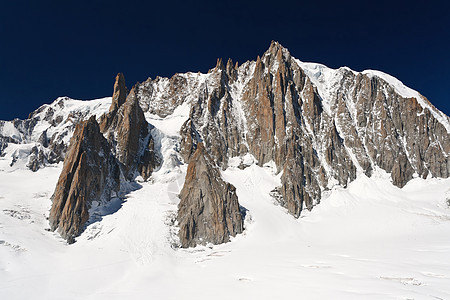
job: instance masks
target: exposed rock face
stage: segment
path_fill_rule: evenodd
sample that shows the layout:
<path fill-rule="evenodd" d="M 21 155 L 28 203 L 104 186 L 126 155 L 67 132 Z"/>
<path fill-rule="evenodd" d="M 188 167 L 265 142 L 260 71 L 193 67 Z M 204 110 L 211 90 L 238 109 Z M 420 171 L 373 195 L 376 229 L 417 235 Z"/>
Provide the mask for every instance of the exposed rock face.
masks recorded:
<path fill-rule="evenodd" d="M 244 134 L 245 126 L 245 116 L 239 111 L 240 107 L 238 102 L 232 100 L 237 96 L 232 95 L 235 91 L 231 88 L 229 84 L 231 76 L 235 76 L 235 68 L 229 69 L 232 74 L 228 74 L 221 60 L 219 59 L 215 68 L 209 71 L 207 80 L 200 85 L 199 89 L 198 98 L 192 102 L 189 119 L 183 125 L 180 131 L 182 136 L 181 150 L 181 154 L 185 162 L 189 162 L 191 155 L 195 152 L 196 144 L 202 140 L 215 162 L 225 168 L 227 164 L 228 157 L 242 155 L 248 152 L 248 149 Z"/>
<path fill-rule="evenodd" d="M 297 218 L 304 207 L 310 209 L 320 201 L 322 192 L 336 184 L 345 186 L 361 172 L 370 177 L 374 169 L 380 168 L 391 174 L 392 182 L 399 187 L 403 186 L 416 174 L 420 176 L 448 177 L 450 168 L 450 145 L 449 130 L 440 119 L 448 124 L 449 118 L 438 111 L 423 96 L 405 97 L 395 87 L 396 83 L 370 72 L 357 73 L 346 68 L 332 70 L 320 65 L 303 63 L 295 59 L 279 43 L 273 42 L 268 51 L 254 62 L 248 62 L 238 67 L 232 67 L 232 62 L 228 62 L 226 68 L 219 59 L 216 67 L 203 77 L 198 78 L 199 85 L 177 86 L 177 90 L 195 90 L 193 98 L 189 99 L 191 106 L 189 118 L 181 128 L 181 154 L 185 162 L 189 162 L 199 142 L 203 142 L 211 157 L 220 166 L 226 169 L 228 158 L 252 153 L 261 165 L 273 160 L 282 174 L 282 185 L 279 189 L 283 199 L 282 204 Z M 143 95 L 141 99 L 147 107 L 152 107 L 154 100 Z"/>
<path fill-rule="evenodd" d="M 217 244 L 223 243 L 229 241 L 230 236 L 235 236 L 243 231 L 243 222 L 238 200 L 234 186 L 224 181 L 221 177 L 220 172 L 204 148 L 203 143 L 199 143 L 196 150 L 189 163 L 185 183 L 180 195 L 180 199 L 178 215 L 178 221 L 180 228 L 179 235 L 182 247 L 192 247 L 197 245 L 210 243 Z"/>
<path fill-rule="evenodd" d="M 100 130 L 103 132 L 107 131 L 111 125 L 111 123 L 116 115 L 118 110 L 125 102 L 128 92 L 126 87 L 124 75 L 121 73 L 117 74 L 115 81 L 113 93 L 111 106 L 110 107 L 109 112 L 101 116 L 99 122 L 100 126 Z"/>
<path fill-rule="evenodd" d="M 158 158 L 154 150 L 154 142 L 150 133 L 151 127 L 147 122 L 136 95 L 136 87 L 132 88 L 125 101 L 121 100 L 126 89 L 123 75 L 119 74 L 116 79 L 114 94 L 120 94 L 113 97 L 113 101 L 109 112 L 101 117 L 101 129 L 114 148 L 116 156 L 122 165 L 123 173 L 126 179 L 131 180 L 135 178 L 135 172 L 138 171 L 142 177 L 146 180 L 159 163 Z"/>
<path fill-rule="evenodd" d="M 159 162 L 154 151 L 154 142 L 150 132 L 150 126 L 146 121 L 135 95 L 135 90 L 133 88 L 125 100 L 126 90 L 123 74 L 119 74 L 116 78 L 112 103 L 109 112 L 101 116 L 99 125 L 93 115 L 89 120 L 78 125 L 72 138 L 70 148 L 64 161 L 64 167 L 55 190 L 53 203 L 50 215 L 50 223 L 52 231 L 58 228 L 61 235 L 71 243 L 77 235 L 81 233 L 90 216 L 89 211 L 92 201 L 107 202 L 111 197 L 119 192 L 121 175 L 127 180 L 134 180 L 137 170 L 146 180 L 150 175 Z"/>
<path fill-rule="evenodd" d="M 342 139 L 339 135 L 331 119 L 324 111 L 317 91 L 302 69 L 295 63 L 287 50 L 276 43 L 273 43 L 264 56 L 256 61 L 253 74 L 242 97 L 244 109 L 248 112 L 248 125 L 249 131 L 247 138 L 250 151 L 258 160 L 260 165 L 273 160 L 276 164 L 279 171 L 283 170 L 281 194 L 285 205 L 292 214 L 298 217 L 303 207 L 310 209 L 320 200 L 321 190 L 327 186 L 329 177 L 337 179 L 343 185 L 356 177 L 356 169 L 342 144 Z M 336 170 L 336 173 L 326 174 L 326 169 Z"/>
<path fill-rule="evenodd" d="M 320 200 L 321 191 L 327 186 L 330 176 L 345 185 L 356 177 L 356 170 L 331 117 L 326 114 L 322 108 L 319 94 L 307 76 L 291 57 L 289 53 L 278 44 L 273 43 L 267 53 L 255 62 L 245 64 L 237 70 L 228 63 L 227 71 L 219 60 L 216 68 L 210 71 L 208 80 L 204 83 L 204 89 L 200 89 L 198 100 L 192 103 L 190 117 L 181 129 L 182 141 L 181 153 L 185 161 L 189 161 L 198 142 L 203 141 L 215 162 L 225 168 L 229 157 L 242 155 L 249 152 L 254 155 L 261 165 L 273 160 L 280 171 L 285 170 L 282 177 L 282 189 L 283 203 L 293 215 L 298 216 L 304 206 L 310 209 Z M 334 170 L 329 175 L 325 170 Z M 238 86 L 244 86 L 239 92 Z"/>
<path fill-rule="evenodd" d="M 118 109 L 125 102 L 127 95 L 127 90 L 125 80 L 123 73 L 118 73 L 120 74 L 117 74 L 113 90 L 112 103 L 111 107 L 110 108 L 110 112 Z"/>
<path fill-rule="evenodd" d="M 43 150 L 38 148 L 37 146 L 34 146 L 31 151 L 31 155 L 29 156 L 29 160 L 27 166 L 31 171 L 36 172 L 40 167 L 41 166 L 45 164 L 45 156 Z"/>
<path fill-rule="evenodd" d="M 69 243 L 74 242 L 74 238 L 80 234 L 89 218 L 89 209 L 93 201 L 105 202 L 120 189 L 120 181 L 119 183 L 120 170 L 115 158 L 110 151 L 110 147 L 107 141 L 100 132 L 99 126 L 94 115 L 89 120 L 79 123 L 70 142 L 70 146 L 64 164 L 63 169 L 58 181 L 53 197 L 53 202 L 49 218 L 50 225 L 52 230 L 58 230 L 62 237 L 68 240 Z"/>

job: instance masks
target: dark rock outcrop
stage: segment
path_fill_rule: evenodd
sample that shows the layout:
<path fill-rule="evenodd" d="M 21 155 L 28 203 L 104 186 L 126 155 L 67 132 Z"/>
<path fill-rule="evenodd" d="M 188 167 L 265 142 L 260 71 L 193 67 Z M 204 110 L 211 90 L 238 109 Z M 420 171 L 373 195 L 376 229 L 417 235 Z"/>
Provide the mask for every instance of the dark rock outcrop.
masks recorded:
<path fill-rule="evenodd" d="M 178 207 L 178 215 L 177 219 L 180 227 L 179 236 L 182 247 L 193 247 L 200 244 L 204 245 L 208 243 L 217 244 L 223 243 L 229 241 L 230 237 L 243 232 L 243 221 L 236 193 L 235 187 L 222 179 L 219 170 L 205 149 L 203 143 L 199 143 L 196 150 L 189 163 L 185 183 L 183 188 L 179 196 L 181 200 Z"/>
<path fill-rule="evenodd" d="M 113 93 L 111 106 L 110 107 L 109 112 L 101 116 L 99 121 L 100 129 L 103 132 L 107 131 L 111 125 L 111 123 L 116 115 L 119 109 L 125 102 L 127 97 L 128 91 L 126 87 L 124 75 L 121 73 L 117 74 L 115 81 Z"/>
<path fill-rule="evenodd" d="M 136 93 L 136 87 L 133 87 L 124 101 L 122 99 L 126 89 L 123 75 L 119 74 L 116 79 L 113 101 L 109 112 L 100 118 L 101 125 L 100 127 L 103 134 L 107 137 L 114 149 L 115 155 L 121 164 L 123 173 L 127 180 L 134 180 L 136 170 L 145 180 L 149 178 L 154 169 L 158 166 L 159 161 L 154 148 L 154 142 L 150 132 L 152 127 L 145 119 L 144 114 L 139 104 Z"/>
<path fill-rule="evenodd" d="M 157 77 L 153 80 L 150 78 L 144 82 L 135 85 L 136 93 L 143 111 L 155 114 L 161 117 L 165 117 L 173 113 L 176 108 L 185 102 L 188 98 L 192 97 L 192 91 L 196 89 L 201 84 L 191 72 L 186 74 L 176 74 L 170 79 L 167 78 Z"/>
<path fill-rule="evenodd" d="M 51 230 L 58 230 L 62 237 L 68 240 L 69 243 L 74 242 L 74 238 L 80 234 L 89 218 L 89 209 L 93 201 L 104 202 L 109 200 L 120 188 L 120 184 L 119 180 L 120 172 L 119 167 L 107 141 L 100 132 L 99 126 L 94 115 L 88 120 L 78 124 L 72 137 L 70 143 L 70 147 L 67 154 L 62 171 L 55 189 L 52 207 L 50 213 L 49 219 Z"/>
<path fill-rule="evenodd" d="M 43 165 L 45 165 L 45 161 L 46 161 L 44 153 L 42 149 L 40 149 L 36 146 L 34 146 L 31 151 L 31 154 L 30 154 L 27 166 L 31 171 L 35 172 Z"/>
<path fill-rule="evenodd" d="M 119 192 L 121 178 L 130 181 L 135 179 L 137 172 L 147 179 L 158 164 L 158 157 L 154 150 L 154 141 L 150 133 L 151 127 L 147 122 L 137 100 L 134 89 L 127 95 L 123 74 L 119 74 L 116 78 L 113 99 L 109 112 L 100 117 L 100 126 L 93 115 L 88 121 L 79 123 L 76 128 L 64 161 L 64 166 L 55 190 L 52 208 L 50 214 L 50 225 L 52 230 L 59 228 L 60 235 L 70 242 L 74 242 L 74 238 L 81 233 L 90 216 L 89 209 L 93 201 L 104 203 Z"/>
<path fill-rule="evenodd" d="M 210 70 L 208 79 L 200 86 L 197 101 L 193 101 L 188 119 L 183 125 L 180 131 L 182 137 L 181 146 L 181 154 L 185 162 L 189 162 L 191 156 L 195 151 L 196 146 L 198 142 L 202 141 L 216 163 L 225 169 L 229 157 L 242 155 L 248 152 L 248 149 L 243 132 L 244 126 L 244 119 L 240 118 L 236 118 L 237 104 L 232 98 L 230 84 L 230 76 L 235 76 L 234 71 L 230 70 L 234 75 L 231 75 L 227 73 L 221 59 L 218 59 L 216 67 Z"/>
<path fill-rule="evenodd" d="M 15 141 L 14 139 L 8 136 L 4 136 L 0 135 L 0 157 L 3 157 L 4 153 L 3 152 L 4 149 L 6 149 L 9 143 L 14 143 Z"/>
<path fill-rule="evenodd" d="M 116 77 L 115 84 L 114 84 L 112 100 L 112 104 L 110 108 L 110 112 L 116 110 L 125 102 L 128 92 L 126 87 L 125 78 L 123 74 L 124 73 L 118 73 Z"/>
<path fill-rule="evenodd" d="M 40 136 L 38 140 L 38 141 L 43 147 L 47 148 L 49 146 L 48 142 L 49 142 L 47 135 L 47 130 L 44 130 Z"/>
<path fill-rule="evenodd" d="M 185 161 L 189 162 L 197 144 L 202 141 L 216 163 L 225 169 L 229 157 L 243 155 L 249 152 L 254 155 L 260 165 L 274 160 L 279 171 L 286 170 L 283 174 L 281 193 L 283 197 L 283 203 L 293 215 L 298 216 L 303 207 L 310 209 L 320 201 L 321 191 L 327 186 L 329 178 L 333 178 L 345 185 L 356 177 L 356 169 L 343 144 L 343 140 L 336 129 L 333 120 L 327 115 L 322 107 L 319 94 L 304 72 L 293 60 L 288 51 L 277 43 L 273 43 L 262 59 L 258 57 L 256 63 L 244 65 L 240 70 L 234 70 L 229 62 L 225 71 L 222 62 L 218 60 L 216 67 L 209 72 L 209 78 L 205 85 L 204 89 L 200 89 L 198 101 L 194 101 L 191 107 L 190 117 L 181 128 L 181 154 Z M 239 80 L 239 75 L 248 77 L 241 95 L 232 94 L 234 81 Z M 334 170 L 332 174 L 327 174 L 326 170 Z M 322 165 L 323 160 L 327 161 L 327 166 Z"/>

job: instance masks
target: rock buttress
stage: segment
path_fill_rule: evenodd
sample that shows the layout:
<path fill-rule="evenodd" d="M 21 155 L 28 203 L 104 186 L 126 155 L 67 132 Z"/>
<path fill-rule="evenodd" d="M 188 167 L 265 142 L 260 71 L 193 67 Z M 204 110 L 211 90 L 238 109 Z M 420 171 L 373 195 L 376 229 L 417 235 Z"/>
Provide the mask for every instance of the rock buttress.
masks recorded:
<path fill-rule="evenodd" d="M 158 158 L 155 152 L 154 145 L 154 141 L 150 131 L 152 127 L 146 120 L 136 95 L 136 87 L 133 87 L 125 99 L 123 99 L 126 89 L 123 75 L 119 74 L 116 79 L 112 104 L 109 112 L 101 117 L 100 126 L 101 131 L 105 134 L 115 151 L 115 154 L 121 165 L 124 176 L 127 180 L 134 180 L 137 171 L 145 180 L 149 178 L 153 171 L 159 164 Z"/>
<path fill-rule="evenodd" d="M 208 243 L 217 244 L 228 242 L 231 236 L 235 236 L 243 231 L 243 221 L 237 196 L 235 187 L 229 183 L 225 182 L 221 177 L 220 171 L 204 148 L 203 143 L 199 143 L 196 150 L 189 163 L 185 183 L 183 188 L 179 196 L 181 200 L 178 207 L 178 214 L 177 218 L 180 229 L 179 234 L 181 246 L 185 248 Z"/>
<path fill-rule="evenodd" d="M 99 126 L 94 115 L 89 120 L 79 123 L 76 128 L 74 134 L 71 139 L 69 148 L 64 163 L 63 169 L 60 175 L 53 197 L 53 202 L 49 218 L 51 230 L 58 230 L 62 237 L 70 243 L 74 243 L 74 238 L 80 234 L 89 218 L 89 209 L 93 201 L 104 202 L 109 200 L 120 188 L 119 177 L 120 173 L 119 168 L 106 140 L 100 132 Z"/>

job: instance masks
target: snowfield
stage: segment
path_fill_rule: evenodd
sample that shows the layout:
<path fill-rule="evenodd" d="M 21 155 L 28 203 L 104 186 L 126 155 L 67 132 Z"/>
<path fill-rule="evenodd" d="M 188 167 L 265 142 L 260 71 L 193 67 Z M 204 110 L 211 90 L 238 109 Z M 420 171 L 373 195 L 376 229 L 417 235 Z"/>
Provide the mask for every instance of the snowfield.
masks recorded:
<path fill-rule="evenodd" d="M 259 167 L 254 164 L 243 170 L 236 167 L 239 162 L 237 158 L 223 174 L 224 178 L 236 186 L 240 204 L 246 209 L 245 232 L 226 244 L 185 250 L 176 247 L 176 228 L 173 223 L 178 201 L 177 195 L 182 188 L 186 169 L 182 164 L 169 170 L 163 168 L 155 174 L 153 182 L 139 182 L 124 201 L 117 199 L 104 209 L 104 213 L 70 246 L 55 233 L 46 231 L 49 227 L 46 218 L 51 205 L 51 197 L 62 166 L 48 167 L 35 173 L 24 169 L 8 170 L 7 161 L 0 161 L 0 291 L 2 299 L 226 299 L 285 299 L 289 297 L 311 299 L 450 299 L 450 210 L 450 179 L 413 179 L 401 190 L 389 183 L 388 175 L 379 170 L 371 179 L 362 175 L 345 189 L 335 187 L 312 212 L 304 212 L 299 220 L 292 217 L 269 196 L 270 191 L 280 183 L 272 166 Z"/>

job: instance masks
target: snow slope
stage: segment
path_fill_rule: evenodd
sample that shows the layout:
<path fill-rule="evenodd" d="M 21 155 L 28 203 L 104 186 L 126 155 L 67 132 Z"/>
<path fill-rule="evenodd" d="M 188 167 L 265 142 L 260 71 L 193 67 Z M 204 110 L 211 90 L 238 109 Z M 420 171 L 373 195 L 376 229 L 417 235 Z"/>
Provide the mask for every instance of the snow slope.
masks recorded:
<path fill-rule="evenodd" d="M 450 209 L 446 202 L 450 195 L 450 179 L 413 179 L 404 189 L 398 189 L 390 183 L 387 175 L 380 171 L 370 179 L 362 175 L 345 189 L 337 188 L 330 192 L 313 211 L 304 213 L 300 219 L 294 219 L 269 196 L 269 192 L 279 184 L 279 177 L 275 176 L 273 166 L 268 165 L 263 168 L 253 165 L 243 170 L 237 168 L 239 158 L 222 175 L 236 186 L 241 205 L 246 208 L 245 232 L 226 244 L 185 250 L 173 247 L 176 230 L 172 222 L 186 170 L 184 165 L 159 170 L 153 182 L 137 183 L 135 191 L 130 193 L 125 201 L 111 203 L 108 212 L 97 222 L 90 225 L 74 244 L 69 246 L 54 233 L 44 230 L 49 227 L 46 219 L 51 203 L 50 198 L 62 165 L 38 170 L 37 177 L 29 170 L 0 171 L 0 290 L 3 299 L 226 299 L 233 297 L 240 299 L 285 299 L 289 297 L 315 299 L 450 299 Z"/>

